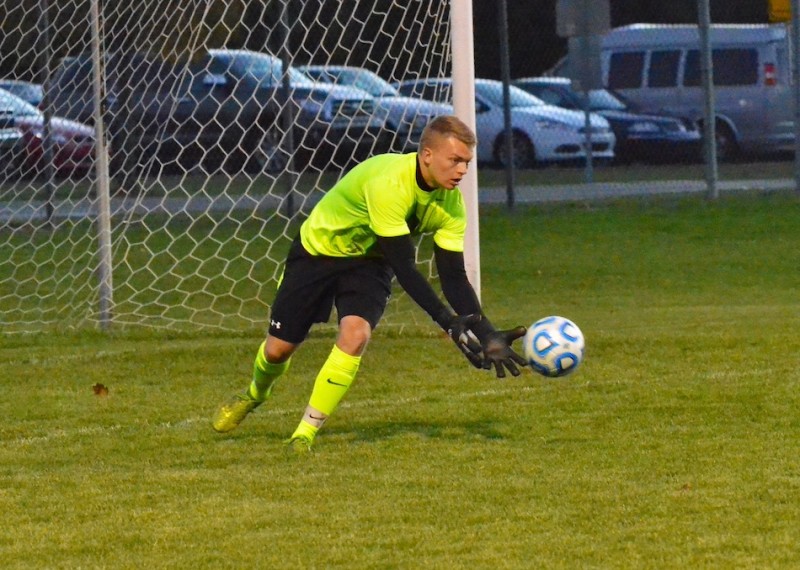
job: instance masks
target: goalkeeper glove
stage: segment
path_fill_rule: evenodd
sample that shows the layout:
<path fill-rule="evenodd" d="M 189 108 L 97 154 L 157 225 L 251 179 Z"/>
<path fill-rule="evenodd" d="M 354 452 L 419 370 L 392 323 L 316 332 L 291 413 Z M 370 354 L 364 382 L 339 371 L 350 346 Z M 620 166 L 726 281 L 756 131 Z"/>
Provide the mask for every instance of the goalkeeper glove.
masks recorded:
<path fill-rule="evenodd" d="M 506 378 L 506 369 L 515 377 L 520 375 L 520 371 L 517 365 L 526 366 L 527 361 L 511 348 L 513 341 L 525 335 L 526 331 L 525 327 L 520 326 L 513 329 L 498 331 L 494 330 L 483 335 L 481 340 L 483 355 L 483 368 L 488 369 L 495 368 L 497 378 Z"/>
<path fill-rule="evenodd" d="M 447 333 L 450 338 L 462 353 L 475 368 L 484 368 L 484 360 L 481 354 L 482 348 L 475 337 L 469 329 L 482 319 L 480 314 L 461 315 L 451 315 L 448 311 L 440 316 L 437 321 Z"/>

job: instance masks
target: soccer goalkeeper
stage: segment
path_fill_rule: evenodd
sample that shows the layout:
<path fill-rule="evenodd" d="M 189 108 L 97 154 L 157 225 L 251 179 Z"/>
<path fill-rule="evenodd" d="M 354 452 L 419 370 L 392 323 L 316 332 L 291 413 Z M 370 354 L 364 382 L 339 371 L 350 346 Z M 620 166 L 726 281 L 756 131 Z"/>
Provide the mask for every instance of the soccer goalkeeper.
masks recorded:
<path fill-rule="evenodd" d="M 417 153 L 376 155 L 353 168 L 320 200 L 302 226 L 288 253 L 283 275 L 271 309 L 267 338 L 259 347 L 254 364 L 252 381 L 247 391 L 219 408 L 212 425 L 217 432 L 231 432 L 246 416 L 268 398 L 277 379 L 288 370 L 293 355 L 314 323 L 327 321 L 335 303 L 339 320 L 337 341 L 317 376 L 304 416 L 288 442 L 297 451 L 309 451 L 319 429 L 341 401 L 356 376 L 364 350 L 388 303 L 393 274 L 406 292 L 439 324 L 474 367 L 494 370 L 498 378 L 506 377 L 506 369 L 516 377 L 527 362 L 511 348 L 513 341 L 525 334 L 524 326 L 498 332 L 486 317 L 465 272 L 463 253 L 466 217 L 463 199 L 457 187 L 473 158 L 476 139 L 472 130 L 455 116 L 442 116 L 431 120 L 423 131 Z M 425 233 L 433 234 L 435 259 L 443 293 L 451 308 L 447 308 L 415 265 L 416 252 L 412 236 Z"/>

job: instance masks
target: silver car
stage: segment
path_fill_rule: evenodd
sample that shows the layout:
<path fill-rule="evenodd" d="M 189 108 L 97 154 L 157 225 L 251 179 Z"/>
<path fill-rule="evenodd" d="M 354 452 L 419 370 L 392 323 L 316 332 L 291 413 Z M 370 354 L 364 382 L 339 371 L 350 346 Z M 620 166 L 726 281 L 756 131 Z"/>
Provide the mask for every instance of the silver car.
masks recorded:
<path fill-rule="evenodd" d="M 793 150 L 794 140 L 793 106 L 791 78 L 791 48 L 786 25 L 731 25 L 717 24 L 710 29 L 714 81 L 717 152 L 720 159 L 729 159 L 740 153 L 768 153 Z M 613 29 L 602 39 L 602 65 L 606 86 L 617 91 L 640 107 L 642 111 L 661 112 L 686 117 L 700 123 L 704 120 L 705 103 L 702 81 L 699 31 L 696 25 L 637 24 Z"/>
<path fill-rule="evenodd" d="M 510 85 L 510 97 L 513 155 L 507 147 L 504 125 L 503 85 L 499 81 L 483 79 L 475 79 L 475 101 L 477 136 L 478 140 L 477 157 L 480 163 L 506 165 L 511 154 L 515 167 L 524 168 L 546 163 L 580 161 L 585 160 L 587 141 L 584 113 L 549 105 L 519 88 Z M 439 78 L 404 81 L 398 85 L 398 89 L 403 95 L 415 96 L 439 102 L 451 101 L 452 80 Z M 593 159 L 608 162 L 614 159 L 615 136 L 607 120 L 592 112 L 590 119 L 592 154 Z"/>
<path fill-rule="evenodd" d="M 40 105 L 43 99 L 43 88 L 41 84 L 26 81 L 10 79 L 0 79 L 0 88 L 5 90 L 37 107 Z"/>
<path fill-rule="evenodd" d="M 372 71 L 358 67 L 326 65 L 311 65 L 297 67 L 314 81 L 352 87 L 365 91 L 375 98 L 377 106 L 386 112 L 386 126 L 395 133 L 394 150 L 401 152 L 416 150 L 422 130 L 429 120 L 436 116 L 454 114 L 452 105 L 401 95 L 394 86 Z"/>

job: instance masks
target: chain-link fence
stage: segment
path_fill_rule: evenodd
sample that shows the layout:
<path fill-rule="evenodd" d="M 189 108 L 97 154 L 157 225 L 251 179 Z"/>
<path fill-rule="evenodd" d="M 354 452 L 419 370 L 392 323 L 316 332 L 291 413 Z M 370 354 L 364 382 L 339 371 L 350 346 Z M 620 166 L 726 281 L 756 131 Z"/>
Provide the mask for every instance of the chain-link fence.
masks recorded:
<path fill-rule="evenodd" d="M 451 2 L 339 1 L 147 0 L 135 3 L 88 0 L 1 0 L 0 71 L 0 332 L 86 326 L 108 317 L 115 323 L 164 327 L 246 327 L 263 322 L 288 242 L 310 207 L 348 167 L 372 153 L 414 151 L 421 129 L 431 116 L 453 112 Z M 713 183 L 720 188 L 793 188 L 794 119 L 791 34 L 786 24 L 712 25 L 708 32 L 709 62 L 704 60 L 702 29 L 695 23 L 643 23 L 616 27 L 597 41 L 603 88 L 583 91 L 571 80 L 569 43 L 556 34 L 555 1 L 510 5 L 504 15 L 495 3 L 475 3 L 475 109 L 481 202 L 515 203 L 551 200 L 582 200 L 630 194 L 709 191 L 708 166 L 702 141 L 712 133 L 718 165 Z M 485 66 L 488 40 L 511 33 L 506 65 Z M 400 298 L 388 313 L 389 322 L 408 323 L 415 313 Z M 704 78 L 713 79 L 714 128 L 709 130 Z M 534 52 L 518 34 L 539 34 Z M 423 253 L 419 260 L 432 275 L 430 260 Z"/>

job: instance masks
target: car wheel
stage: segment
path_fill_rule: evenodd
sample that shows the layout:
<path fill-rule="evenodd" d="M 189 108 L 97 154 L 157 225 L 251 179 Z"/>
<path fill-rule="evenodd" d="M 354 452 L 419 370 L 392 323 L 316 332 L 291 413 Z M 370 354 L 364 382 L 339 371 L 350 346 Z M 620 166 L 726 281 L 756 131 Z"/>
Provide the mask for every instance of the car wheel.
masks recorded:
<path fill-rule="evenodd" d="M 513 151 L 513 166 L 516 168 L 530 168 L 535 166 L 536 159 L 534 146 L 526 134 L 516 130 L 512 132 L 511 142 Z M 495 159 L 498 164 L 503 167 L 507 166 L 509 162 L 509 154 L 505 133 L 501 133 L 496 140 L 495 145 Z"/>
<path fill-rule="evenodd" d="M 739 149 L 734 135 L 731 129 L 726 124 L 718 122 L 715 129 L 716 139 L 716 152 L 718 161 L 727 162 L 733 160 L 737 157 Z"/>
<path fill-rule="evenodd" d="M 247 167 L 248 172 L 255 173 L 279 174 L 288 168 L 290 158 L 289 154 L 282 146 L 282 134 L 278 128 L 272 126 L 262 133 L 257 133 L 250 139 L 255 141 Z"/>

